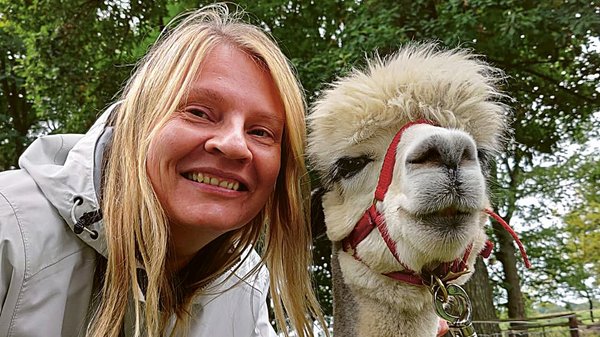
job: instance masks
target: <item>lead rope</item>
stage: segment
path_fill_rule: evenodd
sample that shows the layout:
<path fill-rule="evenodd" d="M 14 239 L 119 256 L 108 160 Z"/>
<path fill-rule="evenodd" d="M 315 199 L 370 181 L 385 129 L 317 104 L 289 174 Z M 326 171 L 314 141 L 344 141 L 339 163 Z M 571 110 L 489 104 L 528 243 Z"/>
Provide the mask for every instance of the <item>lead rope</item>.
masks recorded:
<path fill-rule="evenodd" d="M 486 209 L 483 211 L 500 223 L 503 227 L 513 238 L 517 244 L 526 267 L 528 269 L 532 267 L 527 255 L 524 247 L 518 236 L 506 221 L 496 213 L 489 209 Z"/>

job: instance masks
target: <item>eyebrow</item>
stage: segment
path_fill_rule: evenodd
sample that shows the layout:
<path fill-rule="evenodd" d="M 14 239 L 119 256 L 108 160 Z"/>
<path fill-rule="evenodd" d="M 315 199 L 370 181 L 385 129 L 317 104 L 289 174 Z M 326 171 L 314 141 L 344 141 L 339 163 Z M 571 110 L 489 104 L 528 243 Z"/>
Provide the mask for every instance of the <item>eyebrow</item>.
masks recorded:
<path fill-rule="evenodd" d="M 187 102 L 193 101 L 195 99 L 201 98 L 205 98 L 219 103 L 225 100 L 224 96 L 219 92 L 209 88 L 204 88 L 192 87 L 188 92 L 186 99 Z"/>

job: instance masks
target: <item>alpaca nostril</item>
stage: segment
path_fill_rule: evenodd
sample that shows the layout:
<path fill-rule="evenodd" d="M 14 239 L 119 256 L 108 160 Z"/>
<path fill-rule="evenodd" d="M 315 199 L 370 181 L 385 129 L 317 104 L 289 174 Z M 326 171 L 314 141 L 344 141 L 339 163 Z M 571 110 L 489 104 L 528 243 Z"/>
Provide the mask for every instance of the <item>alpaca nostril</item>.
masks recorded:
<path fill-rule="evenodd" d="M 458 161 L 454 158 L 457 156 L 453 152 L 452 145 L 447 137 L 435 134 L 429 137 L 424 140 L 411 151 L 407 157 L 407 163 L 419 167 L 443 167 L 456 168 L 458 165 Z"/>
<path fill-rule="evenodd" d="M 426 149 L 425 151 L 420 151 L 415 153 L 411 156 L 408 157 L 407 162 L 414 165 L 426 165 L 439 166 L 443 164 L 443 160 L 441 155 L 437 148 L 434 147 Z"/>

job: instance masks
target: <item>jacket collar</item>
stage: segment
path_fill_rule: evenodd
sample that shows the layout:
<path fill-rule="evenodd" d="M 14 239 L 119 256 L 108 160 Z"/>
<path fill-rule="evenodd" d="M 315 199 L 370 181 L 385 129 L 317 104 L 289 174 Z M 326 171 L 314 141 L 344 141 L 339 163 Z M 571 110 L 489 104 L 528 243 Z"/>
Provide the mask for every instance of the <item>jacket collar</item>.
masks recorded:
<path fill-rule="evenodd" d="M 84 213 L 99 211 L 100 175 L 102 158 L 106 146 L 110 143 L 112 136 L 112 128 L 107 128 L 106 123 L 109 116 L 115 109 L 117 102 L 107 109 L 96 121 L 86 134 L 63 134 L 43 136 L 34 141 L 27 149 L 19 159 L 19 166 L 29 173 L 47 199 L 57 210 L 60 215 L 72 230 L 76 222 Z M 80 238 L 99 253 L 105 256 L 107 251 L 103 224 L 101 220 L 87 227 L 91 230 L 95 231 L 99 234 L 95 239 L 85 232 L 78 234 Z M 80 199 L 82 203 L 76 201 Z"/>

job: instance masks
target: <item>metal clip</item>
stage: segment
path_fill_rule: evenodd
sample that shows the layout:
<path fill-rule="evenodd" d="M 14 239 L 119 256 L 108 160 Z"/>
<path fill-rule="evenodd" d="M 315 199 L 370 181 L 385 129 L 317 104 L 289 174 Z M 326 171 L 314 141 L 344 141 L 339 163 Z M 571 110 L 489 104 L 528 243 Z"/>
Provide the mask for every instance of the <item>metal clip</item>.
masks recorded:
<path fill-rule="evenodd" d="M 436 313 L 439 317 L 447 321 L 452 335 L 456 337 L 478 337 L 472 325 L 472 308 L 470 300 L 467 294 L 463 288 L 454 284 L 445 285 L 444 282 L 437 277 L 433 276 L 432 284 L 430 289 L 433 297 L 433 301 Z"/>

